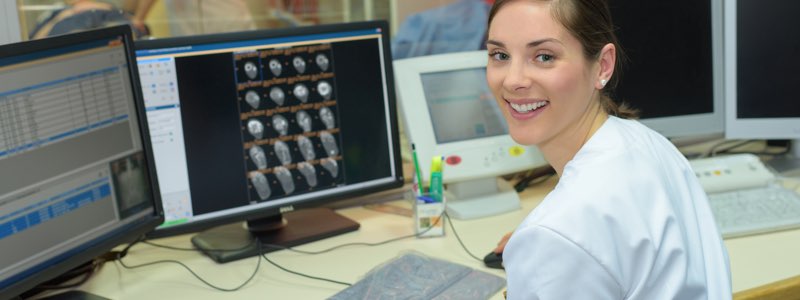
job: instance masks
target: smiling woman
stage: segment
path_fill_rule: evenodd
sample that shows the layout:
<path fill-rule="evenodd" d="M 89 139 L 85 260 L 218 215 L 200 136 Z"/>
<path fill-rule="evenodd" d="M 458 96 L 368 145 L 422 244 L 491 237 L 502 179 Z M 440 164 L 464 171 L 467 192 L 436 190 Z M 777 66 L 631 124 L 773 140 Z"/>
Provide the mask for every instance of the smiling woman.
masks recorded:
<path fill-rule="evenodd" d="M 632 119 L 637 113 L 624 105 L 618 105 L 610 98 L 608 90 L 616 85 L 618 77 L 614 75 L 621 51 L 615 36 L 606 0 L 499 0 L 494 5 L 489 15 L 487 81 L 508 124 L 510 136 L 518 143 L 537 146 L 560 177 L 558 185 L 515 231 L 508 241 L 496 250 L 502 252 L 507 273 L 509 298 L 560 299 L 723 299 L 732 297 L 727 254 L 707 203 L 707 198 L 685 158 L 662 136 Z"/>

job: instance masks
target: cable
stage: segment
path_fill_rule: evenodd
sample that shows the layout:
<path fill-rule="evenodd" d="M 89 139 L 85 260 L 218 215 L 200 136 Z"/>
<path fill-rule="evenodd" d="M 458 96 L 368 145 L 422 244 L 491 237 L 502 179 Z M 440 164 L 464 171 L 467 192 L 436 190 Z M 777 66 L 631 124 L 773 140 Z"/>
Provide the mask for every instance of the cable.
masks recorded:
<path fill-rule="evenodd" d="M 187 248 L 170 246 L 158 244 L 150 241 L 143 241 L 144 244 L 147 244 L 152 246 L 171 250 L 182 251 L 198 251 L 198 249 L 194 248 Z"/>
<path fill-rule="evenodd" d="M 757 141 L 755 140 L 726 140 L 713 145 L 702 157 L 712 157 L 717 155 L 748 144 Z M 732 144 L 733 143 L 734 145 L 721 150 L 717 150 L 726 145 Z"/>
<path fill-rule="evenodd" d="M 534 169 L 526 173 L 514 186 L 515 192 L 521 192 L 531 185 L 537 184 L 545 181 L 557 172 L 550 166 L 547 166 Z"/>
<path fill-rule="evenodd" d="M 330 252 L 343 247 L 356 245 L 373 246 L 377 246 L 408 238 L 415 237 L 423 235 L 436 226 L 443 217 L 447 217 L 446 212 L 442 212 L 433 224 L 421 232 L 409 235 L 394 238 L 374 243 L 348 243 L 317 251 L 307 251 L 295 249 L 285 246 L 273 244 L 263 244 L 259 242 L 259 259 L 256 269 L 251 277 L 241 285 L 233 289 L 227 289 L 218 287 L 206 281 L 184 264 L 178 261 L 172 260 L 164 260 L 152 262 L 134 266 L 129 266 L 123 263 L 120 256 L 118 260 L 123 267 L 130 269 L 148 266 L 163 263 L 175 263 L 185 268 L 200 281 L 212 288 L 223 291 L 236 291 L 248 283 L 255 275 L 259 268 L 262 256 L 268 262 L 278 268 L 286 272 L 311 279 L 323 281 L 347 286 L 351 286 L 352 284 L 331 279 L 314 276 L 290 270 L 270 260 L 262 250 L 262 246 L 279 249 L 287 250 L 299 253 L 313 255 Z M 151 246 L 180 251 L 200 251 L 197 249 L 168 246 L 146 241 L 140 239 L 126 247 L 121 253 L 127 253 L 127 250 L 134 244 L 140 241 Z M 235 251 L 240 249 L 214 249 L 213 251 Z M 456 233 L 458 239 L 462 246 L 466 251 L 466 248 Z M 242 248 L 249 247 L 252 243 L 258 240 L 254 238 L 251 243 Z M 467 250 L 470 255 L 477 259 L 474 255 Z M 455 234 L 455 230 L 451 223 L 451 227 Z"/>
<path fill-rule="evenodd" d="M 55 290 L 72 288 L 77 287 L 85 283 L 107 262 L 115 260 L 126 255 L 128 250 L 133 245 L 139 242 L 144 237 L 138 237 L 137 239 L 121 251 L 111 251 L 94 258 L 90 261 L 59 276 L 49 281 L 34 288 L 35 291 Z M 67 284 L 47 284 L 50 282 L 63 282 L 71 280 L 82 275 L 84 276 L 79 281 Z"/>
<path fill-rule="evenodd" d="M 55 290 L 72 288 L 77 287 L 87 282 L 99 269 L 106 261 L 98 259 L 93 259 L 92 261 L 85 265 L 75 269 L 71 270 L 68 272 L 59 276 L 56 280 L 59 278 L 68 278 L 67 280 L 71 279 L 78 276 L 83 275 L 83 278 L 76 282 L 68 284 L 57 285 L 43 284 L 36 286 L 35 289 L 39 291 L 50 290 Z"/>
<path fill-rule="evenodd" d="M 743 154 L 747 153 L 762 156 L 778 156 L 786 154 L 791 151 L 791 146 L 787 146 L 782 150 L 778 152 L 771 152 L 766 150 L 770 148 L 766 144 L 764 150 L 760 151 L 730 151 L 732 150 L 746 145 L 754 142 L 758 142 L 760 140 L 726 140 L 719 143 L 713 146 L 701 156 L 704 157 L 712 157 L 722 153 L 737 154 Z M 732 144 L 730 143 L 735 143 L 735 144 L 726 148 L 719 150 L 718 149 L 725 145 Z"/>
<path fill-rule="evenodd" d="M 450 227 L 462 248 L 463 248 L 468 255 L 480 262 L 483 262 L 483 259 L 480 258 L 472 253 L 465 245 L 458 234 L 453 224 L 452 220 L 446 212 L 445 211 L 444 215 L 447 219 L 449 224 L 450 224 Z"/>
<path fill-rule="evenodd" d="M 196 248 L 187 248 L 170 246 L 159 244 L 150 241 L 144 240 L 143 243 L 156 247 L 163 248 L 171 250 L 184 251 L 200 251 Z M 211 252 L 231 252 L 240 251 L 248 248 L 252 246 L 257 239 L 252 238 L 249 243 L 243 246 L 238 248 L 222 249 L 213 249 L 207 251 Z"/>
<path fill-rule="evenodd" d="M 311 251 L 295 249 L 291 247 L 284 246 L 275 244 L 264 244 L 264 246 L 277 249 L 286 250 L 298 253 L 312 255 L 322 254 L 336 250 L 340 248 L 351 246 L 378 246 L 386 244 L 400 240 L 418 236 L 428 231 L 431 227 L 427 228 L 423 233 L 417 234 L 413 234 L 394 238 L 386 240 L 380 242 L 370 243 L 362 242 L 341 244 L 333 247 L 321 250 L 315 251 Z"/>
<path fill-rule="evenodd" d="M 389 239 L 380 242 L 370 243 L 362 242 L 341 244 L 333 247 L 321 250 L 315 251 L 311 251 L 295 249 L 291 247 L 284 246 L 275 244 L 262 244 L 266 247 L 290 251 L 303 254 L 314 255 L 321 254 L 329 252 L 336 250 L 340 248 L 351 246 L 378 246 L 405 239 L 413 237 L 417 237 L 422 236 L 426 233 L 434 228 L 439 222 L 445 214 L 443 211 L 439 216 L 434 223 L 421 232 L 412 234 Z"/>
<path fill-rule="evenodd" d="M 273 265 L 278 268 L 286 272 L 307 278 L 334 283 L 347 286 L 351 286 L 352 284 L 350 283 L 342 282 L 330 279 L 309 275 L 294 271 L 285 268 L 279 265 L 268 258 L 265 253 L 260 255 L 265 259 L 265 260 Z"/>
<path fill-rule="evenodd" d="M 193 276 L 206 285 L 212 288 L 220 291 L 229 292 L 237 291 L 243 287 L 247 284 L 254 278 L 258 271 L 260 267 L 261 261 L 261 255 L 258 256 L 257 264 L 253 272 L 249 278 L 237 287 L 233 288 L 223 288 L 215 285 L 211 283 L 204 279 L 196 273 L 190 268 L 186 265 L 179 261 L 175 260 L 162 260 L 145 263 L 137 265 L 133 265 L 129 266 L 124 263 L 121 256 L 118 257 L 117 260 L 124 268 L 129 269 L 134 269 L 158 264 L 169 263 L 177 264 L 185 269 L 190 272 Z M 127 253 L 127 250 L 131 248 L 138 241 L 128 245 L 123 251 L 123 252 Z M 259 245 L 259 253 L 261 249 Z"/>
<path fill-rule="evenodd" d="M 787 154 L 791 151 L 791 146 L 787 146 L 782 150 L 777 152 L 773 152 L 767 151 L 768 147 L 767 145 L 764 150 L 759 152 L 744 151 L 738 152 L 732 152 L 728 151 L 727 153 L 734 154 L 740 154 L 747 153 L 756 155 L 761 156 L 781 156 Z"/>

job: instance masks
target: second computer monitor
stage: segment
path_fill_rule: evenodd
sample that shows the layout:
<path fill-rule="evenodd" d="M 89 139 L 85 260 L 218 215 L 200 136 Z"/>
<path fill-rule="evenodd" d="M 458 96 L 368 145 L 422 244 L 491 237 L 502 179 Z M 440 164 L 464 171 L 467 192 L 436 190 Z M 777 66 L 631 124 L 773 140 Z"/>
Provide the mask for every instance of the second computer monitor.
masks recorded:
<path fill-rule="evenodd" d="M 62 284 L 63 279 L 55 283 L 49 281 L 64 274 L 79 274 L 78 270 L 97 263 L 96 259 L 120 244 L 134 241 L 163 221 L 159 207 L 149 144 L 133 54 L 131 30 L 127 25 L 0 46 L 0 250 L 0 300 L 23 294 L 41 284 L 52 286 Z"/>
<path fill-rule="evenodd" d="M 795 139 L 795 148 L 800 148 L 800 102 L 797 96 L 796 90 L 800 81 L 800 62 L 797 58 L 800 47 L 800 19 L 796 16 L 800 7 L 800 1 L 746 1 L 736 0 L 726 2 L 725 10 L 726 52 L 726 102 L 727 106 L 726 127 L 726 138 L 778 139 Z M 800 151 L 794 151 L 800 155 Z"/>
<path fill-rule="evenodd" d="M 447 209 L 450 216 L 461 219 L 468 219 L 498 214 L 519 208 L 519 199 L 515 191 L 503 180 L 497 180 L 497 176 L 531 169 L 548 165 L 536 147 L 517 145 L 508 134 L 507 124 L 486 82 L 486 64 L 488 56 L 486 51 L 475 51 L 413 58 L 395 61 L 398 94 L 409 139 L 415 144 L 423 183 L 428 181 L 430 174 L 430 162 L 433 156 L 444 156 L 443 179 L 447 185 Z"/>
<path fill-rule="evenodd" d="M 642 123 L 670 138 L 697 136 L 719 135 L 723 132 L 724 98 L 722 0 L 641 1 L 637 0 L 618 0 L 609 4 L 617 35 L 624 53 L 622 68 L 614 73 L 621 78 L 613 98 L 623 101 L 640 110 Z"/>
<path fill-rule="evenodd" d="M 156 167 L 159 176 L 166 221 L 153 235 L 188 232 L 232 222 L 265 217 L 341 198 L 399 186 L 402 182 L 394 97 L 386 22 L 366 22 L 349 24 L 234 33 L 144 42 L 136 45 L 148 121 L 151 127 Z"/>

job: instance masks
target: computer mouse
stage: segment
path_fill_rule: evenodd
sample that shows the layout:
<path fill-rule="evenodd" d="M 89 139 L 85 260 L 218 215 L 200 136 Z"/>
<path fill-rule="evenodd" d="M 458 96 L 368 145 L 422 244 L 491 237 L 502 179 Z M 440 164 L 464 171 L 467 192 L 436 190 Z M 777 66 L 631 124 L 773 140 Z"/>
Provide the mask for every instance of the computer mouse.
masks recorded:
<path fill-rule="evenodd" d="M 504 269 L 502 256 L 502 252 L 500 253 L 496 253 L 492 251 L 484 257 L 483 261 L 487 267 L 492 268 L 500 269 Z"/>

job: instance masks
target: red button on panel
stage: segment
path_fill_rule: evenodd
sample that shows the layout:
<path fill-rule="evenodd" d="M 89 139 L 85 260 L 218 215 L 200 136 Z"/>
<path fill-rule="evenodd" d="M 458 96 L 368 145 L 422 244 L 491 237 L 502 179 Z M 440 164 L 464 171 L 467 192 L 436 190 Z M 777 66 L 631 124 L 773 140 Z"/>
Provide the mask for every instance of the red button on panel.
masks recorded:
<path fill-rule="evenodd" d="M 460 156 L 456 155 L 453 155 L 446 158 L 446 163 L 449 165 L 458 165 L 461 161 L 462 160 Z"/>

